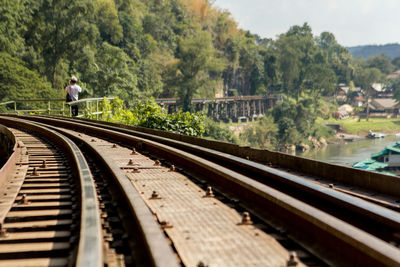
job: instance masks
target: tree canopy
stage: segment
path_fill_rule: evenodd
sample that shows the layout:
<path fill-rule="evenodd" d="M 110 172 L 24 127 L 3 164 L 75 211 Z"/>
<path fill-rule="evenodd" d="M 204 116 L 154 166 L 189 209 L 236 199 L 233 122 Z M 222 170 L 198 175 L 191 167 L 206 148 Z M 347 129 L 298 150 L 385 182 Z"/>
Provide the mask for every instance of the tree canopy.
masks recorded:
<path fill-rule="evenodd" d="M 333 34 L 325 32 L 315 37 L 309 25 L 294 26 L 274 40 L 266 39 L 240 29 L 227 11 L 217 9 L 207 0 L 58 0 L 0 0 L 0 51 L 18 60 L 20 64 L 34 73 L 46 84 L 50 83 L 54 93 L 60 92 L 71 75 L 77 76 L 87 96 L 99 97 L 106 96 L 117 96 L 132 104 L 137 98 L 150 97 L 179 97 L 183 110 L 190 110 L 190 101 L 193 96 L 212 97 L 216 95 L 256 95 L 279 92 L 298 97 L 305 92 L 312 92 L 316 95 L 332 93 L 332 88 L 336 82 L 348 82 L 353 79 L 353 61 L 348 51 L 337 43 Z M 391 63 L 371 59 L 370 67 L 387 68 Z M 318 77 L 320 72 L 325 77 Z"/>

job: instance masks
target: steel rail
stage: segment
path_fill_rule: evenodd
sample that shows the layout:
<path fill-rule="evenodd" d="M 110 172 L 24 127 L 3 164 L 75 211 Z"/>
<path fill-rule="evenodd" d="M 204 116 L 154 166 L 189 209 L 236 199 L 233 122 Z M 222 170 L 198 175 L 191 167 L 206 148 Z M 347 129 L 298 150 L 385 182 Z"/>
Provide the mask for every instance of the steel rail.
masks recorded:
<path fill-rule="evenodd" d="M 309 202 L 328 213 L 337 216 L 346 221 L 387 241 L 395 241 L 399 242 L 399 237 L 392 235 L 400 232 L 400 214 L 396 212 L 365 200 L 319 185 L 292 174 L 232 155 L 195 145 L 167 138 L 131 130 L 108 125 L 98 124 L 91 122 L 84 122 L 90 125 L 101 127 L 151 140 L 195 154 L 222 165 L 244 175 L 251 177 L 264 184 L 268 185 L 285 193 L 290 194 L 303 201 Z M 346 207 L 347 212 L 337 209 L 337 205 Z M 383 223 L 386 227 L 382 228 Z"/>
<path fill-rule="evenodd" d="M 166 138 L 214 150 L 244 159 L 247 157 L 254 161 L 275 166 L 312 176 L 344 183 L 348 185 L 356 186 L 371 190 L 375 192 L 400 197 L 400 185 L 399 178 L 382 174 L 323 162 L 263 149 L 257 149 L 249 147 L 243 147 L 229 143 L 205 139 L 169 132 L 141 127 L 100 121 L 95 121 L 87 119 L 75 118 L 70 121 L 83 121 L 88 124 L 93 125 L 102 125 L 101 127 L 112 129 L 126 129 L 134 131 L 137 136 L 141 136 L 145 133 L 152 135 Z M 65 119 L 65 117 L 53 116 L 54 118 Z"/>
<path fill-rule="evenodd" d="M 81 209 L 80 232 L 80 236 L 76 258 L 75 266 L 84 267 L 99 267 L 104 265 L 103 258 L 103 244 L 99 208 L 94 183 L 87 163 L 79 148 L 69 139 L 55 131 L 28 121 L 14 118 L 6 118 L 0 116 L 0 123 L 6 125 L 19 127 L 33 131 L 50 140 L 60 146 L 69 158 L 71 165 L 71 169 L 78 178 L 79 186 L 81 190 Z"/>
<path fill-rule="evenodd" d="M 389 244 L 353 226 L 298 200 L 243 175 L 189 153 L 145 139 L 124 133 L 103 129 L 85 124 L 35 117 L 34 120 L 46 122 L 61 127 L 83 131 L 86 133 L 124 143 L 124 145 L 141 147 L 147 151 L 159 157 L 166 158 L 191 171 L 194 175 L 199 176 L 220 187 L 239 198 L 261 216 L 270 218 L 273 213 L 274 220 L 278 220 L 280 224 L 290 230 L 290 234 L 305 244 L 310 250 L 315 251 L 324 256 L 328 263 L 357 265 L 366 264 L 379 266 L 384 265 L 395 266 L 400 264 L 400 250 Z M 315 240 L 322 240 L 324 247 L 316 246 Z"/>
<path fill-rule="evenodd" d="M 88 148 L 96 155 L 96 159 L 101 165 L 107 169 L 109 178 L 116 183 L 131 212 L 130 213 L 133 217 L 135 224 L 132 224 L 132 220 L 130 226 L 136 226 L 139 230 L 142 237 L 142 245 L 145 249 L 147 259 L 143 260 L 146 262 L 146 266 L 155 266 L 160 267 L 165 266 L 172 267 L 176 267 L 180 266 L 174 253 L 158 223 L 154 220 L 154 216 L 147 206 L 138 192 L 126 176 L 126 174 L 102 151 L 95 146 L 81 138 L 70 133 L 60 128 L 38 123 L 39 124 L 50 128 L 63 134 L 76 142 L 83 144 Z M 144 258 L 142 254 L 140 258 Z"/>
<path fill-rule="evenodd" d="M 8 156 L 8 158 L 4 165 L 1 167 L 0 172 L 0 188 L 2 188 L 9 178 L 7 174 L 15 167 L 15 163 L 16 157 L 18 153 L 17 149 L 17 145 L 15 137 L 11 131 L 10 131 L 5 127 L 1 125 L 0 126 L 0 137 L 2 137 L 2 142 L 6 142 L 9 144 L 2 144 L 5 146 L 4 149 L 5 151 L 4 156 Z"/>

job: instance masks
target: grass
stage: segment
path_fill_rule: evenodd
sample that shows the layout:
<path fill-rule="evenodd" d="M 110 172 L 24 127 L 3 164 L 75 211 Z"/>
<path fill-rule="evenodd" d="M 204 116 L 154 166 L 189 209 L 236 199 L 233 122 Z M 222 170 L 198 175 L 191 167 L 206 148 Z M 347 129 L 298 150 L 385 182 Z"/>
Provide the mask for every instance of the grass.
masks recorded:
<path fill-rule="evenodd" d="M 400 133 L 400 119 L 390 118 L 371 118 L 367 122 L 365 118 L 358 122 L 358 118 L 350 118 L 343 120 L 337 120 L 333 119 L 325 120 L 319 119 L 318 122 L 321 123 L 336 123 L 341 124 L 346 132 L 350 134 L 359 135 L 367 135 L 368 131 L 371 130 L 374 132 L 381 132 L 387 134 L 391 134 Z"/>

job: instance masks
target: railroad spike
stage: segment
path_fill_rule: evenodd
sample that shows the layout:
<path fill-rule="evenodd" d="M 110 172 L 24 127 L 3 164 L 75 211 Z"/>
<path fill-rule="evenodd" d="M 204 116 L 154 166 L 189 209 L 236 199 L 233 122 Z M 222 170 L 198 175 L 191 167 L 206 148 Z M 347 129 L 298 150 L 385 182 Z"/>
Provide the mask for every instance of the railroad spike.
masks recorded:
<path fill-rule="evenodd" d="M 130 159 L 128 163 L 128 165 L 132 166 L 133 164 L 134 166 L 134 163 L 132 159 Z"/>
<path fill-rule="evenodd" d="M 43 160 L 41 167 L 42 168 L 47 168 L 46 160 Z"/>
<path fill-rule="evenodd" d="M 174 172 L 175 170 L 175 165 L 171 165 L 169 170 L 170 172 Z"/>
<path fill-rule="evenodd" d="M 207 267 L 209 266 L 202 261 L 198 261 L 200 262 L 197 264 L 197 267 Z"/>
<path fill-rule="evenodd" d="M 170 223 L 169 221 L 161 221 L 160 223 L 162 228 L 164 229 L 167 228 L 172 228 L 173 227 Z"/>
<path fill-rule="evenodd" d="M 161 198 L 157 192 L 157 191 L 154 190 L 152 193 L 151 197 L 149 198 L 152 199 L 161 199 Z"/>
<path fill-rule="evenodd" d="M 117 148 L 117 144 L 114 143 L 112 146 L 112 148 Z"/>
<path fill-rule="evenodd" d="M 8 235 L 7 230 L 3 228 L 3 224 L 1 222 L 0 224 L 0 237 L 7 237 Z"/>
<path fill-rule="evenodd" d="M 136 155 L 137 153 L 135 148 L 132 148 L 131 156 L 132 155 Z"/>
<path fill-rule="evenodd" d="M 35 176 L 40 176 L 40 174 L 37 169 L 36 166 L 33 170 L 32 175 Z"/>
<path fill-rule="evenodd" d="M 91 139 L 91 142 L 96 142 L 96 140 L 95 139 Z"/>
<path fill-rule="evenodd" d="M 214 194 L 211 186 L 208 186 L 206 192 L 206 194 L 202 197 L 207 198 L 208 196 L 208 198 L 216 196 Z"/>
<path fill-rule="evenodd" d="M 289 254 L 289 259 L 287 263 L 287 265 L 288 267 L 297 266 L 299 264 L 299 260 L 296 252 L 295 251 L 291 251 Z"/>
<path fill-rule="evenodd" d="M 240 225 L 251 225 L 254 223 L 251 220 L 249 212 L 243 212 L 242 216 L 242 220 L 241 223 L 237 224 Z"/>
<path fill-rule="evenodd" d="M 140 170 L 137 168 L 133 168 L 133 169 L 131 173 L 140 173 Z"/>
<path fill-rule="evenodd" d="M 23 194 L 21 200 L 20 199 L 19 204 L 26 205 L 30 204 L 29 203 L 28 199 L 26 194 Z"/>
<path fill-rule="evenodd" d="M 160 160 L 157 160 L 154 162 L 154 166 L 160 166 L 161 164 Z"/>

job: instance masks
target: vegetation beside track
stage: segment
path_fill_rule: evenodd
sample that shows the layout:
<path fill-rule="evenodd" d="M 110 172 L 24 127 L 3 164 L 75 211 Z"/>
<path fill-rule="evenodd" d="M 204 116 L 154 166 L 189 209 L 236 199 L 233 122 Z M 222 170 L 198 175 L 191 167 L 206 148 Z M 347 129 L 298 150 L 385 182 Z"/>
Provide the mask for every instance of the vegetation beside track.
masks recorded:
<path fill-rule="evenodd" d="M 169 114 L 152 99 L 144 101 L 139 101 L 129 108 L 124 107 L 123 101 L 117 97 L 111 101 L 105 98 L 100 103 L 100 109 L 102 113 L 98 115 L 91 115 L 95 110 L 87 110 L 85 117 L 88 118 L 111 122 L 121 123 L 129 125 L 138 126 L 174 132 L 191 136 L 201 136 L 204 132 L 204 116 L 200 113 L 193 113 L 180 111 L 175 113 Z"/>
<path fill-rule="evenodd" d="M 127 108 L 121 99 L 117 98 L 111 101 L 104 98 L 99 107 L 102 114 L 96 115 L 92 115 L 95 110 L 86 110 L 85 117 L 87 118 L 100 120 L 169 131 L 185 135 L 209 138 L 211 139 L 262 148 L 275 149 L 275 150 L 290 146 L 304 146 L 315 147 L 321 138 L 327 139 L 333 135 L 333 131 L 321 124 L 316 123 L 317 118 L 314 111 L 318 109 L 318 114 L 320 108 L 315 105 L 310 104 L 310 99 L 306 98 L 300 100 L 298 104 L 287 104 L 284 102 L 278 105 L 271 111 L 271 115 L 260 117 L 256 121 L 243 124 L 228 124 L 216 122 L 211 119 L 207 118 L 201 113 L 192 113 L 179 111 L 175 113 L 169 114 L 153 100 L 139 101 L 134 105 Z M 235 133 L 231 130 L 238 127 L 241 129 Z"/>

